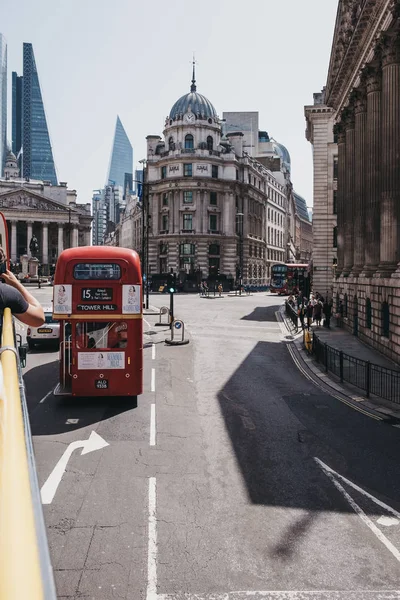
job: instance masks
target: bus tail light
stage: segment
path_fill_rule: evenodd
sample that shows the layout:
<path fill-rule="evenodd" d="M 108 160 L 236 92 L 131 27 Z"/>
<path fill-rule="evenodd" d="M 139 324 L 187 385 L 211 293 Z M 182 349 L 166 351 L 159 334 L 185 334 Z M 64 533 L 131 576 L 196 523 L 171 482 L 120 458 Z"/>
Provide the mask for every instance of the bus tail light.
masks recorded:
<path fill-rule="evenodd" d="M 31 334 L 31 328 L 28 328 L 27 331 L 27 336 L 30 336 Z"/>

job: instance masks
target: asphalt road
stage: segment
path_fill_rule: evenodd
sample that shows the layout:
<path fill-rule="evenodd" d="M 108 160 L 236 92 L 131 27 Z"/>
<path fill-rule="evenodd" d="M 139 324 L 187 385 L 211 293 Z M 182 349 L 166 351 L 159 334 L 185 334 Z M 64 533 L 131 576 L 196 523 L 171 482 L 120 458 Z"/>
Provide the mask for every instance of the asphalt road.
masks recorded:
<path fill-rule="evenodd" d="M 207 299 L 192 295 L 175 297 L 175 316 L 184 320 L 190 345 L 169 348 L 164 342 L 170 331 L 153 325 L 159 318 L 145 315 L 145 393 L 136 401 L 55 398 L 50 393 L 57 381 L 58 355 L 53 352 L 30 352 L 25 377 L 40 486 L 45 484 L 61 457 L 69 453 L 65 471 L 50 503 L 43 506 L 59 598 L 109 600 L 116 598 L 135 600 L 262 600 L 400 600 L 400 537 L 399 430 L 360 413 L 319 390 L 295 368 L 275 314 L 283 300 L 263 294 L 246 297 Z M 94 430 L 108 445 L 81 455 L 82 447 Z M 43 288 L 34 293 L 47 305 L 52 290 Z M 150 296 L 151 306 L 168 304 L 166 296 Z"/>

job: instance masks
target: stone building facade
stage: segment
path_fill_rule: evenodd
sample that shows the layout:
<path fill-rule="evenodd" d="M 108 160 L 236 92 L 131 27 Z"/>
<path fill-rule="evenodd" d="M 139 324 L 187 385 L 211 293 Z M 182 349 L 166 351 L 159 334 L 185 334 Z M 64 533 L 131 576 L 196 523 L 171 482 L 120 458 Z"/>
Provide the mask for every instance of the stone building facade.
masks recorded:
<path fill-rule="evenodd" d="M 400 0 L 340 0 L 337 17 L 325 96 L 326 105 L 335 111 L 335 132 L 338 144 L 337 224 L 338 252 L 335 286 L 336 305 L 342 302 L 345 325 L 363 340 L 369 343 L 394 360 L 400 361 L 400 237 L 398 224 L 400 215 Z"/>
<path fill-rule="evenodd" d="M 337 146 L 333 132 L 335 113 L 333 109 L 325 104 L 325 89 L 320 93 L 314 94 L 314 104 L 305 107 L 305 115 L 307 124 L 306 137 L 313 147 L 313 267 L 313 290 L 323 296 L 332 297 L 333 291 L 333 283 L 336 267 L 337 257 Z"/>
<path fill-rule="evenodd" d="M 91 244 L 91 225 L 92 219 L 90 207 L 90 203 L 83 205 L 77 204 L 77 195 L 75 190 L 68 190 L 66 183 L 61 183 L 56 187 L 47 182 L 35 181 L 19 178 L 19 169 L 15 155 L 11 152 L 7 155 L 4 177 L 0 179 L 0 210 L 5 216 L 8 227 L 10 251 L 10 257 L 18 272 L 22 261 L 22 257 L 30 256 L 29 244 L 33 236 L 37 238 L 39 249 L 36 257 L 39 261 L 41 274 L 45 276 L 50 274 L 55 266 L 58 256 L 63 249 Z"/>
<path fill-rule="evenodd" d="M 266 167 L 243 150 L 243 133 L 239 131 L 223 134 L 220 120 L 215 109 L 209 100 L 197 92 L 194 76 L 190 93 L 179 98 L 172 108 L 165 122 L 164 137 L 153 135 L 147 137 L 146 193 L 148 197 L 150 216 L 149 251 L 149 275 L 154 280 L 161 278 L 173 268 L 185 290 L 196 289 L 201 280 L 226 282 L 227 286 L 238 282 L 260 284 L 268 283 L 267 248 L 276 261 L 284 260 L 285 240 L 284 234 L 286 207 L 285 188 Z"/>

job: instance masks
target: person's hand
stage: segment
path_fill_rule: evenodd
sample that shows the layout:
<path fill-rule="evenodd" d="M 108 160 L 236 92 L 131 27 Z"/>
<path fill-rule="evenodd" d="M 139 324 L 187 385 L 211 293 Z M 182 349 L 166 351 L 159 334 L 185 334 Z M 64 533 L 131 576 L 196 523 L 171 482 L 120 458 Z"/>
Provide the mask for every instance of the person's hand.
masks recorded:
<path fill-rule="evenodd" d="M 1 277 L 5 282 L 7 284 L 17 288 L 21 285 L 17 278 L 16 277 L 10 270 L 6 270 L 5 273 L 1 273 Z"/>

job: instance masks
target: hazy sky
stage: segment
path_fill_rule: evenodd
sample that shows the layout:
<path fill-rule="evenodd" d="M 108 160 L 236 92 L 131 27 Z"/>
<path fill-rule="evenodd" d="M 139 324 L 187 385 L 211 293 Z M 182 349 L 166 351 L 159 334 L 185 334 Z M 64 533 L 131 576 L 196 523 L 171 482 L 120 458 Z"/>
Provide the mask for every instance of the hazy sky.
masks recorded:
<path fill-rule="evenodd" d="M 123 0 L 21 0 L 0 4 L 0 29 L 8 43 L 9 99 L 9 123 L 11 118 L 11 70 L 22 74 L 22 42 L 33 44 L 58 178 L 77 190 L 79 203 L 91 201 L 92 190 L 105 185 L 116 118 L 118 113 L 134 148 L 134 167 L 145 155 L 145 135 L 162 133 L 165 118 L 175 101 L 190 90 L 192 52 L 197 53 L 197 90 L 211 100 L 221 118 L 224 111 L 259 111 L 259 126 L 288 148 L 292 162 L 292 179 L 296 191 L 305 197 L 308 205 L 312 205 L 312 148 L 305 138 L 304 104 L 312 104 L 312 95 L 325 85 L 338 0 L 204 0 L 200 2 L 153 0 L 147 1 Z"/>

